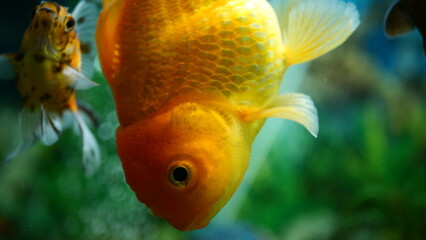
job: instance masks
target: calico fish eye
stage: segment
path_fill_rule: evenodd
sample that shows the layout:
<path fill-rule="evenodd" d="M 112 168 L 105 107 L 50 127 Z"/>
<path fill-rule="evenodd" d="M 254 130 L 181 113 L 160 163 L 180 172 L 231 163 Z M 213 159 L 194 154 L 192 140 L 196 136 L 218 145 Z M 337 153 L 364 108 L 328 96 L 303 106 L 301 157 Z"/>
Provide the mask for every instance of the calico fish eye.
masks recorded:
<path fill-rule="evenodd" d="M 67 19 L 65 25 L 65 30 L 66 32 L 70 32 L 74 29 L 75 23 L 75 22 L 74 18 L 70 17 L 68 18 Z"/>
<path fill-rule="evenodd" d="M 176 166 L 172 167 L 169 171 L 169 180 L 174 186 L 181 187 L 187 186 L 189 184 L 191 177 L 191 168 L 188 166 L 183 165 L 179 166 Z"/>

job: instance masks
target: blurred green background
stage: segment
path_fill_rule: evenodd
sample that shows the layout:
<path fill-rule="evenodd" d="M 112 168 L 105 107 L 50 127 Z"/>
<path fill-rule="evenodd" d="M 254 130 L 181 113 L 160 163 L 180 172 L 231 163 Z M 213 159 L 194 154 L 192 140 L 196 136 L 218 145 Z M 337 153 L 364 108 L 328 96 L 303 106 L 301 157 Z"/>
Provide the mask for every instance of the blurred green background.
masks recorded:
<path fill-rule="evenodd" d="M 278 136 L 265 148 L 256 145 L 266 139 L 256 139 L 253 151 L 264 151 L 266 160 L 261 164 L 253 164 L 243 183 L 248 190 L 232 202 L 237 208 L 227 208 L 205 229 L 192 232 L 178 232 L 161 219 L 153 217 L 126 184 L 115 146 L 115 129 L 118 124 L 110 91 L 101 72 L 96 72 L 94 80 L 102 85 L 87 91 L 80 91 L 77 96 L 93 108 L 101 119 L 101 125 L 94 131 L 101 147 L 102 165 L 96 174 L 89 179 L 83 175 L 81 157 L 81 141 L 72 128 L 65 130 L 59 141 L 50 148 L 39 144 L 24 152 L 8 164 L 0 163 L 0 239 L 258 239 L 293 239 L 297 240 L 334 239 L 426 239 L 426 61 L 423 55 L 421 35 L 416 32 L 394 39 L 386 38 L 383 31 L 383 19 L 392 0 L 353 0 L 361 12 L 361 25 L 351 38 L 339 48 L 303 67 L 303 80 L 296 91 L 310 95 L 318 108 L 320 131 L 317 139 L 313 138 L 299 125 L 287 121 L 279 126 Z M 5 0 L 0 9 L 0 53 L 17 51 L 24 31 L 29 23 L 31 10 L 40 1 L 19 1 Z M 22 102 L 14 83 L 2 81 L 0 89 L 0 159 L 5 158 L 20 142 L 17 118 Z M 57 1 L 73 10 L 77 1 Z M 287 75 L 284 84 L 296 81 Z"/>

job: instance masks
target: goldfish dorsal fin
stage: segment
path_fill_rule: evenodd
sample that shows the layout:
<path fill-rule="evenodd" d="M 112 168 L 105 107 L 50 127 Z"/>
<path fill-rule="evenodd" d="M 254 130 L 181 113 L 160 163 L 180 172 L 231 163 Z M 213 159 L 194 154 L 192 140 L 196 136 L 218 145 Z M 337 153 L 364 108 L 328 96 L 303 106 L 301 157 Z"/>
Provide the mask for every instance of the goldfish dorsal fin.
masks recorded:
<path fill-rule="evenodd" d="M 316 138 L 319 130 L 317 111 L 310 97 L 306 95 L 302 94 L 294 93 L 288 93 L 286 94 L 280 95 L 273 98 L 269 101 L 262 107 L 260 109 L 250 110 L 251 109 L 241 111 L 242 119 L 247 122 L 265 118 L 280 118 L 292 120 L 302 125 Z"/>
<path fill-rule="evenodd" d="M 100 164 L 100 150 L 96 139 L 90 130 L 83 118 L 82 114 L 79 112 L 73 112 L 77 124 L 82 136 L 83 156 L 83 163 L 84 169 L 86 176 L 92 176 L 98 168 Z"/>
<path fill-rule="evenodd" d="M 385 20 L 385 31 L 388 37 L 394 37 L 400 35 L 413 31 L 415 27 L 411 20 L 404 10 L 402 3 L 400 1 L 396 1 L 390 8 L 386 15 Z"/>
<path fill-rule="evenodd" d="M 1 55 L 0 56 L 0 80 L 10 80 L 15 78 L 16 76 L 15 70 L 11 59 L 13 59 L 13 57 L 17 54 L 3 54 Z"/>
<path fill-rule="evenodd" d="M 76 23 L 76 30 L 80 41 L 80 45 L 82 57 L 82 70 L 83 74 L 89 78 L 91 78 L 93 74 L 94 62 L 95 57 L 97 56 L 97 52 L 95 40 L 95 34 L 97 21 L 99 13 L 96 3 L 92 1 L 84 0 L 86 1 L 80 1 L 75 8 L 72 14 L 74 16 Z"/>
<path fill-rule="evenodd" d="M 312 60 L 334 49 L 344 42 L 354 31 L 360 23 L 359 15 L 354 4 L 345 2 L 338 0 L 301 0 L 294 4 L 290 4 L 290 8 L 287 13 L 283 22 L 283 32 L 284 54 L 288 65 L 301 63 Z"/>
<path fill-rule="evenodd" d="M 62 129 L 62 124 L 59 114 L 47 112 L 42 105 L 37 109 L 31 109 L 25 108 L 20 112 L 19 119 L 21 127 L 22 135 L 24 143 L 29 142 L 41 141 L 45 145 L 51 145 L 55 143 L 58 139 L 61 133 Z"/>
<path fill-rule="evenodd" d="M 91 88 L 100 85 L 92 81 L 86 77 L 83 73 L 72 67 L 68 65 L 66 65 L 63 70 L 63 74 L 66 75 L 70 85 L 75 87 L 74 88 L 78 90 L 83 90 Z"/>

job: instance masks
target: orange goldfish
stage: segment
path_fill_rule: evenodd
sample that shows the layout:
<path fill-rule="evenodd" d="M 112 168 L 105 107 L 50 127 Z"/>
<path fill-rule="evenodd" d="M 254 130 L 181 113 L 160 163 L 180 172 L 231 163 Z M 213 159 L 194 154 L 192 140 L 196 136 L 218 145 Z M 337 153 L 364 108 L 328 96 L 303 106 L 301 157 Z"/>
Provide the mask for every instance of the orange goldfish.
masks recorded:
<path fill-rule="evenodd" d="M 165 219 L 178 230 L 192 230 L 205 227 L 226 203 L 238 187 L 247 168 L 251 152 L 251 145 L 266 118 L 273 117 L 293 120 L 307 128 L 316 137 L 318 130 L 317 112 L 310 97 L 296 93 L 279 95 L 277 92 L 282 78 L 288 66 L 308 61 L 328 52 L 343 43 L 359 25 L 359 16 L 355 5 L 336 0 L 308 0 L 292 1 L 283 17 L 278 21 L 276 13 L 266 0 L 104 0 L 97 27 L 96 38 L 101 66 L 113 93 L 120 125 L 116 131 L 118 151 L 128 183 L 138 197 L 157 216 Z"/>
<path fill-rule="evenodd" d="M 95 169 L 100 157 L 96 140 L 83 120 L 75 96 L 75 90 L 88 88 L 98 85 L 87 78 L 92 76 L 93 62 L 96 52 L 94 35 L 98 13 L 95 3 L 88 1 L 81 1 L 76 7 L 73 14 L 68 13 L 66 8 L 54 2 L 43 2 L 33 10 L 31 22 L 25 33 L 18 53 L 0 55 L 0 79 L 16 79 L 17 87 L 24 100 L 23 108 L 19 116 L 23 142 L 7 159 L 13 158 L 21 151 L 39 141 L 46 145 L 51 145 L 56 142 L 62 130 L 61 117 L 65 111 L 72 111 L 83 138 L 83 160 L 87 168 Z"/>

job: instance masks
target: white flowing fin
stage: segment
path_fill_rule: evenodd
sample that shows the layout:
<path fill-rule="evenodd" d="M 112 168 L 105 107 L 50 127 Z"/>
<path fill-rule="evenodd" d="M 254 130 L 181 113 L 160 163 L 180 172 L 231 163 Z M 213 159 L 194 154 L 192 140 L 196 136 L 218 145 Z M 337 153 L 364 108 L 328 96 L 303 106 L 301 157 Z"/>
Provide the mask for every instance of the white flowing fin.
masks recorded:
<path fill-rule="evenodd" d="M 80 112 L 73 112 L 75 118 L 79 128 L 82 136 L 83 154 L 83 164 L 86 176 L 92 176 L 98 168 L 100 164 L 100 150 L 96 139 L 93 135 L 83 119 Z"/>
<path fill-rule="evenodd" d="M 314 59 L 334 49 L 343 43 L 354 31 L 358 27 L 360 23 L 358 11 L 353 3 L 345 2 L 338 0 L 301 0 L 293 2 L 288 10 L 282 25 L 283 33 L 284 54 L 288 65 L 306 62 Z"/>
<path fill-rule="evenodd" d="M 96 86 L 99 86 L 99 84 L 87 78 L 83 73 L 72 67 L 67 65 L 63 70 L 63 74 L 67 76 L 70 82 L 68 83 L 74 88 L 77 90 L 82 90 L 89 89 Z"/>
<path fill-rule="evenodd" d="M 42 107 L 32 110 L 25 108 L 20 112 L 19 119 L 21 127 L 22 136 L 24 143 L 29 142 L 41 141 L 45 145 L 51 145 L 55 143 L 58 139 L 61 133 L 62 129 L 61 119 L 58 114 L 48 112 Z"/>
<path fill-rule="evenodd" d="M 280 95 L 273 98 L 262 107 L 259 109 L 249 109 L 241 111 L 242 119 L 247 122 L 255 121 L 256 120 L 266 118 L 281 118 L 285 119 L 292 120 L 302 125 L 316 138 L 319 130 L 317 111 L 310 97 L 306 95 L 302 94 L 294 93 L 288 93 L 286 94 Z"/>
<path fill-rule="evenodd" d="M 8 162 L 16 158 L 17 155 L 27 149 L 31 147 L 35 143 L 32 141 L 24 141 L 15 149 L 10 153 L 9 153 L 5 159 L 5 162 Z"/>
<path fill-rule="evenodd" d="M 102 69 L 100 65 L 99 58 L 97 55 L 94 61 L 94 69 L 99 72 L 102 72 Z"/>
<path fill-rule="evenodd" d="M 94 65 L 94 60 L 97 55 L 97 51 L 95 41 L 95 34 L 98 18 L 99 12 L 96 3 L 92 1 L 86 0 L 81 0 L 77 5 L 74 10 L 72 14 L 76 22 L 76 29 L 80 42 L 81 51 L 82 55 L 82 71 L 85 76 L 89 78 L 93 77 Z"/>
<path fill-rule="evenodd" d="M 1 55 L 0 56 L 0 80 L 11 80 L 16 78 L 16 75 L 14 67 L 11 59 L 17 54 L 3 54 Z"/>

